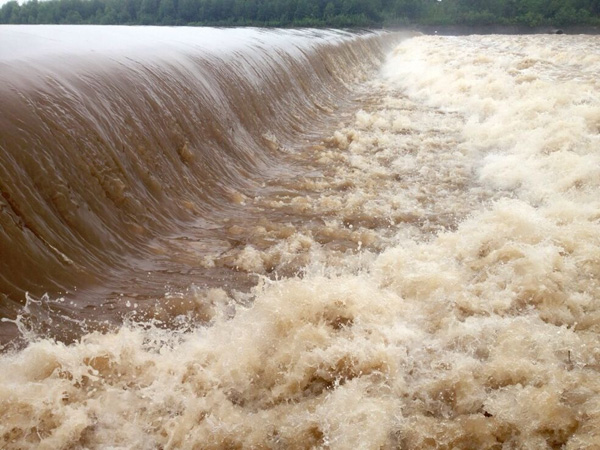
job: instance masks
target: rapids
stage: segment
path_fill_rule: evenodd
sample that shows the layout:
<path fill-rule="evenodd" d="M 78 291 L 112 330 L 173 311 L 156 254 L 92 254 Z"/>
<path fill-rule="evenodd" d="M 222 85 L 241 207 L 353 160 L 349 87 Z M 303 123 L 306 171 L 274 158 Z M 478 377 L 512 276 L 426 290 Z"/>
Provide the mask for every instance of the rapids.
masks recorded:
<path fill-rule="evenodd" d="M 118 323 L 126 312 L 155 308 L 153 301 L 167 292 L 183 290 L 192 285 L 249 289 L 257 279 L 235 268 L 236 253 L 252 240 L 238 229 L 270 219 L 259 206 L 240 207 L 245 195 L 275 197 L 269 182 L 296 176 L 298 164 L 289 156 L 311 131 L 351 101 L 347 84 L 358 81 L 379 65 L 399 35 L 376 33 L 351 34 L 340 31 L 176 28 L 8 26 L 0 28 L 3 44 L 0 50 L 0 150 L 0 255 L 0 314 L 14 320 L 24 304 L 30 326 L 64 340 L 77 337 L 84 320 L 86 327 L 100 328 L 104 322 Z M 4 342 L 13 337 L 17 328 L 4 321 L 1 328 Z"/>
<path fill-rule="evenodd" d="M 19 330 L 22 343 L 6 347 L 0 358 L 0 442 L 3 448 L 107 448 L 556 449 L 593 449 L 600 445 L 600 38 L 588 36 L 408 36 L 305 31 L 215 30 L 160 31 L 149 48 L 134 40 L 129 49 L 96 42 L 95 30 L 87 41 L 72 43 L 62 35 L 65 54 L 1 58 L 1 97 L 2 285 L 5 325 Z M 122 315 L 104 328 L 86 325 L 109 317 L 110 305 Z M 214 32 L 222 50 L 200 44 Z M 73 59 L 80 65 L 71 71 L 64 63 Z"/>

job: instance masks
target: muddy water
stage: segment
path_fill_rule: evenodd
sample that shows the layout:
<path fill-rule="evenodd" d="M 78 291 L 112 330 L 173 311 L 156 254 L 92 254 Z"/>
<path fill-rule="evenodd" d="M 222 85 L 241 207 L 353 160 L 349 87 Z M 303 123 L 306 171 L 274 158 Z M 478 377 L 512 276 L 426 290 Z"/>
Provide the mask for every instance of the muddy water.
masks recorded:
<path fill-rule="evenodd" d="M 123 314 L 134 311 L 151 315 L 165 293 L 184 290 L 193 284 L 246 291 L 256 283 L 256 275 L 237 270 L 234 263 L 236 249 L 245 246 L 248 238 L 239 229 L 268 219 L 261 209 L 243 204 L 246 196 L 270 195 L 268 183 L 307 172 L 287 155 L 299 151 L 313 126 L 325 129 L 335 110 L 355 109 L 348 85 L 362 79 L 381 63 L 387 50 L 401 35 L 368 33 L 362 35 L 331 31 L 287 31 L 102 27 L 2 27 L 1 60 L 3 113 L 0 117 L 2 160 L 0 179 L 1 207 L 0 313 L 13 320 L 26 302 L 28 326 L 64 340 L 78 337 L 82 319 L 88 328 L 121 321 Z M 16 327 L 5 321 L 2 325 L 3 342 L 15 336 Z"/>
<path fill-rule="evenodd" d="M 263 167 L 250 166 L 242 184 L 236 175 L 223 189 L 218 218 L 209 223 L 200 213 L 170 235 L 162 230 L 141 249 L 156 256 L 127 260 L 132 269 L 157 260 L 180 281 L 185 266 L 198 281 L 165 286 L 153 306 L 127 293 L 144 288 L 144 271 L 150 281 L 168 279 L 141 269 L 131 286 L 109 300 L 131 312 L 123 326 L 85 334 L 69 345 L 39 335 L 59 320 L 51 309 L 60 303 L 60 296 L 30 300 L 15 320 L 29 344 L 23 349 L 5 351 L 0 368 L 0 435 L 6 448 L 432 448 L 596 448 L 600 443 L 600 348 L 598 344 L 600 252 L 599 158 L 600 130 L 600 41 L 590 36 L 475 36 L 467 37 L 417 37 L 401 41 L 378 72 L 363 68 L 366 79 L 338 79 L 306 119 L 260 133 Z M 111 281 L 92 281 L 89 286 L 105 286 Z M 289 115 L 306 114 L 301 106 Z M 322 88 L 309 83 L 308 93 Z"/>

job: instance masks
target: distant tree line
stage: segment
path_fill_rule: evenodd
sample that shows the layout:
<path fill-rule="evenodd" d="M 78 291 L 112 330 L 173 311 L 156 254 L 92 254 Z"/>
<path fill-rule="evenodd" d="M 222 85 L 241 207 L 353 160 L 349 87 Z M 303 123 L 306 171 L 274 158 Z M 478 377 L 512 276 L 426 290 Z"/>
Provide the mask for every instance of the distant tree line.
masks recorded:
<path fill-rule="evenodd" d="M 51 0 L 45 1 L 31 0 L 21 5 L 16 1 L 7 2 L 0 9 L 0 23 L 7 24 L 129 24 L 150 25 L 281 26 L 348 27 L 373 27 L 415 24 L 430 25 L 508 25 L 537 26 L 600 25 L 600 0 Z"/>

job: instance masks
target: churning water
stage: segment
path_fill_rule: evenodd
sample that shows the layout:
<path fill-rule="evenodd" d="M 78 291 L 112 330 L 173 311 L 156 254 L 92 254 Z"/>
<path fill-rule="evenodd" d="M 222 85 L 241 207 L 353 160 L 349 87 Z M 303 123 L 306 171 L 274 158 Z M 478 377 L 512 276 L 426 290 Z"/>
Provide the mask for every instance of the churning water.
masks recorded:
<path fill-rule="evenodd" d="M 587 36 L 523 36 L 411 37 L 394 34 L 355 34 L 327 31 L 0 27 L 0 115 L 0 281 L 5 349 L 0 358 L 0 445 L 4 448 L 170 448 L 493 449 L 596 448 L 600 447 L 600 38 Z"/>

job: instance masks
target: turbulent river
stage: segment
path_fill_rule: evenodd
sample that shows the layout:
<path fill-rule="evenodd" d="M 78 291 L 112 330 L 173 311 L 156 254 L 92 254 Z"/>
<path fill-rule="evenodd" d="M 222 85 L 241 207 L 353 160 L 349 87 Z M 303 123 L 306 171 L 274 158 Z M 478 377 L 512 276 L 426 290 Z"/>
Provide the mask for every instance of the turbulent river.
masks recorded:
<path fill-rule="evenodd" d="M 438 37 L 399 33 L 351 33 L 338 31 L 180 28 L 1 26 L 0 31 L 0 409 L 0 447 L 8 449 L 260 449 L 596 449 L 600 443 L 600 37 L 559 35 Z"/>

